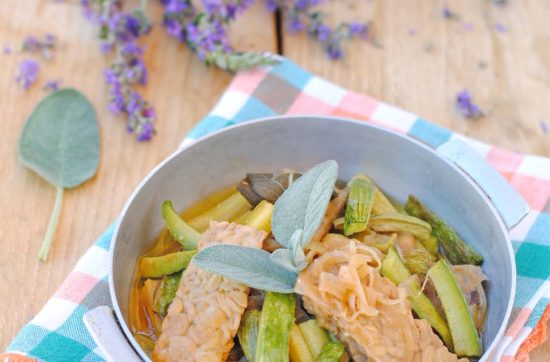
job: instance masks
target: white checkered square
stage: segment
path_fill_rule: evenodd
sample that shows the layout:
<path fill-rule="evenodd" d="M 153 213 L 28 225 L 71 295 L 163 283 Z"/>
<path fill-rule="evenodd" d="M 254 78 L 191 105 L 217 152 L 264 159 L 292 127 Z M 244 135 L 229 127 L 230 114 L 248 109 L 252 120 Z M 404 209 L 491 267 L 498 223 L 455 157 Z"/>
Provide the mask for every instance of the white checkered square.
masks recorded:
<path fill-rule="evenodd" d="M 347 92 L 342 88 L 321 78 L 317 77 L 312 77 L 306 85 L 303 90 L 304 93 L 315 98 L 324 102 L 334 107 L 340 104 L 341 101 Z"/>
<path fill-rule="evenodd" d="M 394 129 L 397 129 L 406 133 L 409 131 L 414 123 L 418 118 L 418 116 L 412 113 L 405 111 L 401 109 L 384 103 L 380 103 L 372 115 L 372 119 L 377 122 L 387 126 Z"/>
<path fill-rule="evenodd" d="M 222 97 L 211 112 L 211 115 L 218 116 L 228 119 L 232 119 L 243 107 L 249 98 L 248 94 L 239 91 L 233 90 L 227 90 Z"/>
<path fill-rule="evenodd" d="M 109 261 L 109 252 L 102 248 L 94 245 L 84 254 L 77 263 L 74 270 L 82 273 L 90 275 L 98 279 L 103 279 L 108 275 Z"/>
<path fill-rule="evenodd" d="M 57 330 L 71 315 L 78 305 L 78 304 L 70 301 L 55 297 L 52 297 L 45 305 L 39 313 L 32 319 L 30 323 L 41 327 L 51 331 Z"/>
<path fill-rule="evenodd" d="M 542 179 L 550 180 L 550 159 L 542 157 L 536 156 L 526 156 L 522 161 L 517 170 L 518 173 Z"/>

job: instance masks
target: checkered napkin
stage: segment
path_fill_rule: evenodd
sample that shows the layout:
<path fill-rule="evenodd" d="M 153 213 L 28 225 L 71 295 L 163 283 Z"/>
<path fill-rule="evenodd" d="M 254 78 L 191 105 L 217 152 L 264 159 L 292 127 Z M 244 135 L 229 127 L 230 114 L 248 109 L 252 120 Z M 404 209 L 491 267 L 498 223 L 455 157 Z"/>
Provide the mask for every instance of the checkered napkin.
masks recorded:
<path fill-rule="evenodd" d="M 531 346 L 542 342 L 544 333 L 534 333 L 535 337 L 528 337 L 541 318 L 550 300 L 550 159 L 513 153 L 478 142 L 435 125 L 408 112 L 381 102 L 364 95 L 348 91 L 311 74 L 284 58 L 281 63 L 271 68 L 238 74 L 215 108 L 189 134 L 184 143 L 188 143 L 216 130 L 256 118 L 283 114 L 290 115 L 333 115 L 357 119 L 391 129 L 419 140 L 434 148 L 452 138 L 460 138 L 480 154 L 516 188 L 529 204 L 532 212 L 511 231 L 517 266 L 518 280 L 513 312 L 506 334 L 499 347 L 502 352 L 501 361 L 513 361 L 522 350 L 522 344 Z M 103 361 L 101 352 L 87 332 L 82 321 L 83 316 L 88 310 L 101 305 L 111 305 L 107 283 L 108 263 L 108 251 L 114 227 L 110 227 L 78 262 L 60 288 L 37 315 L 26 325 L 9 345 L 6 353 L 0 356 L 0 361 Z"/>

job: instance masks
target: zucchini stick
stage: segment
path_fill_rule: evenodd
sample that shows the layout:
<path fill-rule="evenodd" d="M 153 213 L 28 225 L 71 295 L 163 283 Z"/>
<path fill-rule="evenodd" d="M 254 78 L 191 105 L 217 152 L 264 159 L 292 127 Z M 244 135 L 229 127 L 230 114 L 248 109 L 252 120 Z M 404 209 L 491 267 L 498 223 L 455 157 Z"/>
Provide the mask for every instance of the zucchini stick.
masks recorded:
<path fill-rule="evenodd" d="M 147 278 L 156 278 L 165 275 L 169 275 L 187 268 L 192 258 L 196 254 L 196 250 L 192 250 L 190 251 L 184 251 L 172 253 L 157 257 L 143 257 L 140 261 L 140 270 L 142 274 L 141 276 Z"/>
<path fill-rule="evenodd" d="M 217 221 L 232 221 L 244 213 L 251 208 L 250 203 L 242 196 L 240 192 L 236 192 L 213 207 L 188 221 L 189 226 L 190 226 L 199 232 L 203 232 L 209 227 L 210 221 L 214 220 Z"/>
<path fill-rule="evenodd" d="M 415 197 L 410 195 L 405 206 L 406 211 L 411 215 L 419 218 L 430 224 L 432 228 L 432 233 L 439 241 L 446 257 L 447 257 L 452 264 L 468 264 L 481 265 L 483 262 L 483 257 L 469 245 L 460 238 L 454 229 L 451 228 L 444 220 L 440 218 L 428 209 Z"/>
<path fill-rule="evenodd" d="M 270 234 L 271 230 L 271 222 L 273 211 L 274 205 L 263 199 L 251 212 L 246 222 L 246 225 L 256 228 L 257 230 L 261 230 L 265 231 Z"/>
<path fill-rule="evenodd" d="M 368 180 L 361 178 L 353 178 L 348 184 L 349 191 L 344 221 L 344 235 L 348 236 L 352 234 L 364 231 L 367 227 L 368 222 L 373 204 L 375 190 L 375 186 Z"/>
<path fill-rule="evenodd" d="M 404 215 L 396 212 L 394 213 L 389 213 L 372 216 L 369 221 L 369 227 L 378 232 L 407 232 L 422 240 L 429 238 L 431 231 L 431 226 L 426 222 L 418 218 L 407 215 Z"/>
<path fill-rule="evenodd" d="M 247 211 L 235 219 L 234 222 L 241 225 L 246 225 L 249 218 L 252 213 L 252 210 L 249 210 Z"/>
<path fill-rule="evenodd" d="M 451 335 L 447 324 L 428 297 L 421 291 L 421 287 L 417 281 L 409 285 L 407 289 L 408 299 L 411 303 L 413 309 L 419 318 L 425 319 L 440 335 L 448 348 L 452 351 L 453 345 Z M 381 274 L 391 280 L 394 284 L 399 285 L 410 278 L 411 274 L 402 261 L 396 249 L 392 246 L 382 261 L 382 265 L 380 270 Z"/>
<path fill-rule="evenodd" d="M 289 343 L 292 325 L 295 318 L 295 305 L 296 303 L 294 294 L 286 294 L 267 291 L 262 310 L 260 320 L 256 352 L 254 362 L 289 361 Z"/>
<path fill-rule="evenodd" d="M 452 337 L 455 353 L 459 356 L 463 356 L 472 357 L 481 356 L 482 352 L 481 343 L 475 325 L 470 314 L 462 292 L 457 283 L 446 261 L 442 258 L 429 270 L 428 275 L 433 283 L 444 310 L 448 322 Z"/>
<path fill-rule="evenodd" d="M 319 326 L 316 319 L 312 319 L 305 322 L 299 324 L 298 326 L 304 338 L 313 357 L 316 358 L 321 352 L 324 346 L 329 342 L 329 338 L 327 332 Z"/>
<path fill-rule="evenodd" d="M 171 201 L 167 200 L 162 204 L 161 211 L 162 215 L 171 234 L 185 249 L 190 250 L 196 249 L 199 240 L 201 235 L 184 221 L 176 212 Z"/>
<path fill-rule="evenodd" d="M 298 326 L 294 323 L 292 326 L 290 337 L 290 356 L 290 362 L 312 362 L 314 361 L 306 342 Z"/>
<path fill-rule="evenodd" d="M 316 357 L 315 362 L 339 362 L 341 359 L 345 351 L 345 347 L 342 343 L 335 341 L 330 341 L 325 345 L 318 356 Z"/>
<path fill-rule="evenodd" d="M 239 342 L 248 362 L 253 362 L 255 356 L 257 341 L 260 319 L 260 311 L 256 310 L 249 310 L 244 313 L 237 335 Z"/>
<path fill-rule="evenodd" d="M 371 213 L 373 215 L 381 214 L 386 213 L 396 212 L 396 210 L 390 201 L 369 177 L 361 173 L 354 177 L 357 178 L 364 179 L 371 182 L 375 187 L 373 202 Z"/>

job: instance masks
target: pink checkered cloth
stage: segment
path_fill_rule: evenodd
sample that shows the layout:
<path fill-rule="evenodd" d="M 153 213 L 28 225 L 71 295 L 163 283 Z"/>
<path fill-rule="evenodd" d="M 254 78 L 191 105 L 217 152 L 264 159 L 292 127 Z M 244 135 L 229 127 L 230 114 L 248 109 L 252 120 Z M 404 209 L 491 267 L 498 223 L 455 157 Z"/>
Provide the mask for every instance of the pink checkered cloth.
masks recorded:
<path fill-rule="evenodd" d="M 434 148 L 453 138 L 460 139 L 470 146 L 507 179 L 529 204 L 532 211 L 511 232 L 516 259 L 518 278 L 513 313 L 506 333 L 499 345 L 499 361 L 514 361 L 518 351 L 523 352 L 546 339 L 545 326 L 538 326 L 533 338 L 528 337 L 541 318 L 550 299 L 550 159 L 511 152 L 482 143 L 452 132 L 424 120 L 413 114 L 364 95 L 348 91 L 310 73 L 284 58 L 280 64 L 273 67 L 238 74 L 217 105 L 188 135 L 184 143 L 191 142 L 211 132 L 230 125 L 262 117 L 278 115 L 333 115 L 356 119 L 388 128 L 419 140 Z M 103 361 L 102 353 L 88 334 L 82 321 L 83 314 L 96 306 L 111 305 L 107 282 L 108 254 L 113 228 L 111 226 L 80 260 L 59 289 L 43 308 L 20 332 L 0 357 L 0 361 Z"/>

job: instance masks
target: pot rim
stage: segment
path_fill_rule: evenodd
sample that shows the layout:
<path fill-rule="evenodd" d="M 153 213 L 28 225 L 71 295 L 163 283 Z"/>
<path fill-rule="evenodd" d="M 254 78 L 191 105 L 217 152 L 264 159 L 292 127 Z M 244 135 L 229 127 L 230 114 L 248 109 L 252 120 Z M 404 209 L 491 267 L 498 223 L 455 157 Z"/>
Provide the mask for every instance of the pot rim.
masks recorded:
<path fill-rule="evenodd" d="M 504 334 L 510 317 L 516 292 L 516 264 L 509 231 L 505 226 L 502 218 L 489 198 L 476 182 L 463 170 L 451 161 L 444 157 L 435 150 L 419 140 L 405 134 L 373 124 L 351 118 L 322 115 L 280 115 L 259 118 L 222 128 L 190 142 L 184 142 L 172 153 L 163 160 L 148 173 L 134 190 L 129 197 L 116 221 L 109 251 L 108 282 L 110 295 L 115 315 L 125 336 L 136 353 L 145 361 L 151 360 L 144 352 L 135 339 L 121 312 L 114 286 L 113 275 L 114 253 L 121 223 L 132 203 L 144 186 L 157 172 L 182 153 L 199 143 L 229 131 L 239 128 L 244 128 L 267 122 L 276 122 L 300 119 L 323 122 L 328 120 L 354 124 L 372 128 L 400 137 L 433 154 L 459 173 L 476 190 L 478 194 L 488 205 L 496 220 L 506 241 L 506 246 L 511 265 L 511 291 L 503 321 L 490 345 L 485 350 L 479 362 L 487 361 L 489 357 L 494 351 L 498 343 Z"/>

